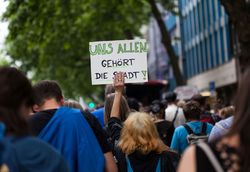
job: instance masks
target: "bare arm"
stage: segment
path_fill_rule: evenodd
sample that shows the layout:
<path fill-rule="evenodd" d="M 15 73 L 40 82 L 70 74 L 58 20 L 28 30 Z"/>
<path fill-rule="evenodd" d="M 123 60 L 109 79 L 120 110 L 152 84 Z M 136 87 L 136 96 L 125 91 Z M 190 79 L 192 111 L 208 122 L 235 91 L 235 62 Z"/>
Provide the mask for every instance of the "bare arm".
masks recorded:
<path fill-rule="evenodd" d="M 114 157 L 112 153 L 113 152 L 108 152 L 104 154 L 105 160 L 105 172 L 118 172 L 118 169 L 114 159 Z"/>
<path fill-rule="evenodd" d="M 116 74 L 114 78 L 114 82 L 115 94 L 114 100 L 111 112 L 111 115 L 109 116 L 113 117 L 120 118 L 120 106 L 122 95 L 122 94 L 124 87 L 124 76 L 122 72 L 120 72 Z"/>
<path fill-rule="evenodd" d="M 196 172 L 196 163 L 195 150 L 195 146 L 190 146 L 184 153 L 184 155 L 182 157 L 177 171 L 180 172 Z"/>

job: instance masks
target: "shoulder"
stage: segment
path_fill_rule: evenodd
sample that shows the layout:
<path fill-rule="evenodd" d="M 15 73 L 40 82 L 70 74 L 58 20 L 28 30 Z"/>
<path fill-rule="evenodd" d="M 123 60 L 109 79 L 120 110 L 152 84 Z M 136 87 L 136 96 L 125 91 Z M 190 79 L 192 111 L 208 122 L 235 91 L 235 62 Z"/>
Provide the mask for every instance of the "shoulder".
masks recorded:
<path fill-rule="evenodd" d="M 33 121 L 31 120 L 37 120 L 41 118 L 49 118 L 53 116 L 57 110 L 55 109 L 50 109 L 52 110 L 48 110 L 42 111 L 35 113 L 29 117 L 29 120 Z"/>
<path fill-rule="evenodd" d="M 59 171 L 63 170 L 64 171 L 68 171 L 68 168 L 66 163 L 63 157 L 57 150 L 47 143 L 39 139 L 32 137 L 28 136 L 30 137 L 26 137 L 20 138 L 14 142 L 15 152 L 18 160 L 21 165 L 20 166 L 29 168 L 31 164 L 35 166 L 36 165 L 40 164 L 38 168 L 44 169 L 40 171 L 44 171 L 46 167 L 46 171 L 53 171 L 50 169 L 56 169 Z M 45 165 L 40 166 L 42 161 L 43 162 L 47 162 L 45 167 Z M 34 169 L 32 170 L 27 170 L 29 171 L 33 171 Z"/>
<path fill-rule="evenodd" d="M 171 112 L 176 111 L 177 107 L 174 105 L 169 105 L 165 110 L 165 112 Z"/>
<path fill-rule="evenodd" d="M 212 124 L 208 123 L 206 123 L 209 130 L 210 129 L 211 130 L 214 126 Z"/>
<path fill-rule="evenodd" d="M 173 160 L 179 161 L 180 157 L 180 156 L 177 152 L 170 150 L 166 151 L 165 151 L 160 155 L 163 157 L 168 157 Z"/>
<path fill-rule="evenodd" d="M 196 170 L 196 146 L 192 145 L 193 146 L 188 147 L 184 153 L 181 159 L 178 169 L 179 172 L 186 172 L 188 168 L 188 171 L 191 172 L 195 172 Z"/>
<path fill-rule="evenodd" d="M 176 129 L 175 127 L 175 132 L 177 133 L 185 131 L 185 127 L 182 125 L 178 126 Z"/>
<path fill-rule="evenodd" d="M 226 128 L 230 127 L 233 121 L 233 117 L 229 117 L 229 118 L 222 120 L 216 123 L 215 126 L 219 127 L 220 126 L 224 127 L 222 128 Z"/>
<path fill-rule="evenodd" d="M 53 148 L 50 145 L 43 141 L 37 138 L 29 136 L 21 138 L 19 138 L 15 139 L 14 144 L 19 147 L 19 146 L 25 148 L 25 147 L 29 149 L 31 149 L 35 147 L 40 148 L 50 148 L 48 149 Z"/>
<path fill-rule="evenodd" d="M 49 156 L 47 155 L 54 156 L 59 156 L 59 152 L 55 150 L 52 146 L 45 142 L 41 140 L 34 137 L 28 136 L 29 137 L 17 138 L 13 143 L 15 146 L 17 153 L 21 154 L 19 155 L 27 154 L 27 156 L 33 155 L 40 156 Z"/>

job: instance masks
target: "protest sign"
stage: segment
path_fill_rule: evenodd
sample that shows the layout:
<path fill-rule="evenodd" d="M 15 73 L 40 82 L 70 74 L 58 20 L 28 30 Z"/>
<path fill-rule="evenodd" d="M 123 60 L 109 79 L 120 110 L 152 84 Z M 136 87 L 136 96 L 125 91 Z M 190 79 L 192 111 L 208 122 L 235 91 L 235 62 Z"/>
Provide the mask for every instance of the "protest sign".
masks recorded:
<path fill-rule="evenodd" d="M 198 89 L 196 87 L 188 85 L 184 86 L 181 86 L 177 87 L 174 91 L 177 95 L 177 99 L 180 100 L 188 100 L 190 99 L 195 95 L 199 93 Z"/>
<path fill-rule="evenodd" d="M 91 75 L 92 85 L 109 84 L 113 83 L 113 78 L 116 72 L 124 72 L 125 83 L 135 83 L 146 82 L 148 81 L 147 62 L 147 56 L 148 46 L 146 40 L 129 40 L 115 41 L 111 41 L 89 42 L 89 48 L 91 64 Z"/>

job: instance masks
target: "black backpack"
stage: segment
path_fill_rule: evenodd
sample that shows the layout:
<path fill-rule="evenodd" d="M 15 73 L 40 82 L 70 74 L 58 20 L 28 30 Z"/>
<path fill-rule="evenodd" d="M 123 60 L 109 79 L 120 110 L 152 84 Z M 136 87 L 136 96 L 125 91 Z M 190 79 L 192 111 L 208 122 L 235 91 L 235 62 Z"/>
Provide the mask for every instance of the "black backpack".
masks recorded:
<path fill-rule="evenodd" d="M 201 128 L 201 132 L 199 133 L 194 133 L 192 129 L 186 124 L 183 124 L 183 125 L 188 133 L 187 137 L 186 137 L 188 144 L 195 144 L 202 141 L 205 142 L 209 141 L 208 140 L 209 135 L 207 133 L 206 135 L 207 123 L 202 122 L 201 125 L 202 125 Z"/>

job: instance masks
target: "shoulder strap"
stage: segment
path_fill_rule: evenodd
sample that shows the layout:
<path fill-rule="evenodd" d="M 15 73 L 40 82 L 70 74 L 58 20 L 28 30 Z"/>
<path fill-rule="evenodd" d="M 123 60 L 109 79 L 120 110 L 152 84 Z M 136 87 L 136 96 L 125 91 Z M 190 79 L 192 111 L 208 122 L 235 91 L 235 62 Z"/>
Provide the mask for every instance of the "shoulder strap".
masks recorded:
<path fill-rule="evenodd" d="M 193 134 L 194 132 L 193 131 L 187 124 L 183 124 L 184 127 L 188 133 L 189 134 Z"/>
<path fill-rule="evenodd" d="M 202 127 L 200 135 L 201 134 L 206 134 L 207 127 L 207 123 L 203 122 L 202 123 Z"/>
<path fill-rule="evenodd" d="M 133 170 L 131 166 L 131 164 L 127 155 L 124 157 L 126 158 L 127 166 L 127 172 L 133 172 Z M 157 167 L 155 172 L 161 172 L 161 157 L 160 157 L 157 164 Z"/>
<path fill-rule="evenodd" d="M 224 171 L 217 159 L 208 145 L 204 143 L 200 143 L 196 145 L 199 146 L 203 151 L 211 163 L 214 168 L 216 172 L 224 172 Z"/>
<path fill-rule="evenodd" d="M 173 118 L 172 123 L 174 123 L 178 114 L 179 107 L 177 107 L 177 109 L 175 113 L 174 120 Z"/>
<path fill-rule="evenodd" d="M 128 156 L 126 154 L 125 159 L 126 157 L 127 168 L 127 172 L 133 172 L 133 170 L 130 163 Z"/>
<path fill-rule="evenodd" d="M 156 172 L 161 172 L 161 157 L 160 157 L 157 164 Z"/>

